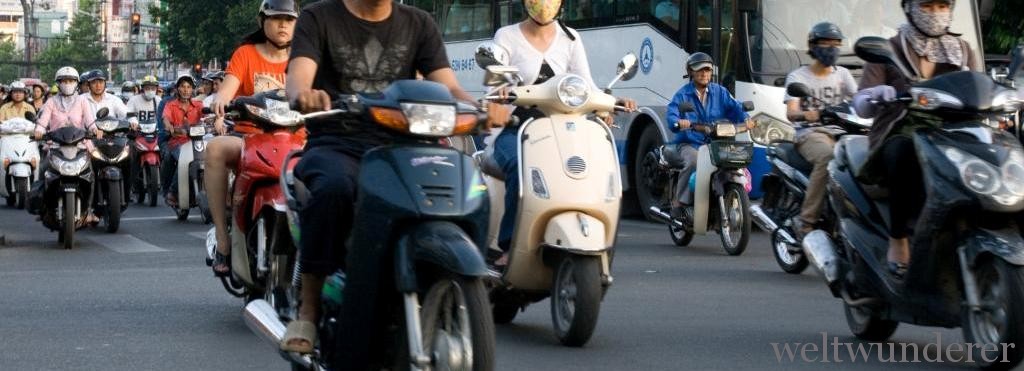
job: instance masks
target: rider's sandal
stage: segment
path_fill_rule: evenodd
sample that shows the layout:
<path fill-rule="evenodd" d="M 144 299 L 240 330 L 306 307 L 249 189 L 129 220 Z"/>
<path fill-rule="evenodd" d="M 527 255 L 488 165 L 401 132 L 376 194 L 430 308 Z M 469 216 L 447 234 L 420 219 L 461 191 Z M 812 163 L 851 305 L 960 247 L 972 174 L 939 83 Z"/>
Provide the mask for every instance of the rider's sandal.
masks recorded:
<path fill-rule="evenodd" d="M 904 280 L 908 267 L 907 263 L 892 262 L 888 262 L 888 269 L 891 276 L 897 280 Z"/>
<path fill-rule="evenodd" d="M 227 277 L 231 273 L 230 256 L 222 254 L 218 251 L 215 251 L 214 258 L 212 265 L 212 269 L 216 277 Z M 223 271 L 218 270 L 218 267 L 222 267 Z"/>
<path fill-rule="evenodd" d="M 304 320 L 296 320 L 289 323 L 280 344 L 280 348 L 282 351 L 306 354 L 313 352 L 313 345 L 317 335 L 317 328 L 313 322 Z M 305 344 L 298 344 L 291 342 L 295 340 L 305 341 Z"/>

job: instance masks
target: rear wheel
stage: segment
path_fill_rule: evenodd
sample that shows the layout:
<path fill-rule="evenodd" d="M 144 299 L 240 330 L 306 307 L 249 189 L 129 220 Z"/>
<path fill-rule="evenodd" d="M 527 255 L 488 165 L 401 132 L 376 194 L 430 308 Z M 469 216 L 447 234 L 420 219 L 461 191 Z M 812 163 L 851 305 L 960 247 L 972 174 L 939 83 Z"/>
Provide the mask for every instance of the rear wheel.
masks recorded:
<path fill-rule="evenodd" d="M 591 337 L 596 326 L 599 313 L 602 294 L 600 279 L 600 261 L 598 257 L 588 256 L 567 256 L 559 265 L 551 295 L 551 310 L 555 333 L 561 343 L 568 346 L 579 347 L 583 346 Z"/>
<path fill-rule="evenodd" d="M 668 225 L 669 230 L 671 238 L 673 242 L 676 246 L 684 247 L 688 245 L 692 240 L 694 236 L 693 232 L 689 231 L 684 227 L 678 227 L 674 225 L 674 222 L 670 221 Z"/>
<path fill-rule="evenodd" d="M 977 265 L 974 271 L 981 307 L 974 311 L 965 305 L 962 311 L 963 335 L 967 341 L 978 346 L 971 349 L 974 357 L 982 368 L 988 370 L 1011 370 L 1024 359 L 1024 350 L 1020 349 L 1020 344 L 1024 343 L 1024 281 L 1024 269 L 1014 266 L 999 258 L 991 258 Z M 995 358 L 991 352 L 982 352 L 986 349 L 997 349 Z M 1003 344 L 1019 344 L 1014 347 L 1008 347 Z"/>
<path fill-rule="evenodd" d="M 15 190 L 17 193 L 16 208 L 20 209 L 24 209 L 26 204 L 29 193 L 29 178 L 16 178 L 14 184 L 15 182 Z"/>
<path fill-rule="evenodd" d="M 723 247 L 728 254 L 733 256 L 740 255 L 745 251 L 751 233 L 750 202 L 745 189 L 739 184 L 731 183 L 726 185 L 723 196 L 725 209 L 719 211 L 725 216 L 722 220 L 719 233 Z"/>
<path fill-rule="evenodd" d="M 639 206 L 647 219 L 652 221 L 656 221 L 649 207 L 669 204 L 667 188 L 668 181 L 667 172 L 660 167 L 655 151 L 663 142 L 659 130 L 653 125 L 648 125 L 643 131 L 637 144 L 634 160 L 632 179 Z"/>
<path fill-rule="evenodd" d="M 108 182 L 108 192 L 106 212 L 106 232 L 111 233 L 116 233 L 119 228 L 121 217 L 121 208 L 122 204 L 121 193 L 121 183 L 117 181 Z"/>
<path fill-rule="evenodd" d="M 77 214 L 77 209 L 76 194 L 72 192 L 66 192 L 63 207 L 63 247 L 66 249 L 72 249 L 74 244 L 75 221 Z"/>
<path fill-rule="evenodd" d="M 423 350 L 431 359 L 432 368 L 436 370 L 490 370 L 494 369 L 495 353 L 495 331 L 488 298 L 481 279 L 475 278 L 454 277 L 440 280 L 431 287 L 425 296 L 421 312 L 423 335 Z"/>
<path fill-rule="evenodd" d="M 801 247 L 797 246 L 792 246 L 787 243 L 780 237 L 778 233 L 773 233 L 772 238 L 773 254 L 779 266 L 784 272 L 792 274 L 800 274 L 808 267 L 808 260 Z"/>

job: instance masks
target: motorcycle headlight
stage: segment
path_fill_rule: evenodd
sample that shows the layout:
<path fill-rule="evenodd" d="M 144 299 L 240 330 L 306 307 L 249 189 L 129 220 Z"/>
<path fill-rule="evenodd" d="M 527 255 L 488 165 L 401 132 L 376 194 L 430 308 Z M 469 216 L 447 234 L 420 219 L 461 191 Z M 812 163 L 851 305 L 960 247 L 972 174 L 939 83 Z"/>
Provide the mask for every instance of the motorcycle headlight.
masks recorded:
<path fill-rule="evenodd" d="M 913 98 L 911 105 L 912 107 L 925 110 L 933 110 L 940 107 L 944 107 L 956 109 L 963 108 L 964 104 L 959 99 L 954 96 L 942 91 L 928 88 L 911 88 L 910 93 Z"/>
<path fill-rule="evenodd" d="M 69 145 L 61 146 L 60 145 L 59 149 L 61 156 L 65 159 L 73 159 L 78 156 L 79 150 L 77 146 Z"/>
<path fill-rule="evenodd" d="M 105 132 L 113 131 L 113 130 L 117 129 L 118 125 L 119 125 L 118 121 L 114 120 L 102 120 L 95 123 L 96 127 Z"/>
<path fill-rule="evenodd" d="M 795 130 L 791 125 L 784 121 L 764 113 L 759 113 L 752 117 L 752 121 L 756 123 L 756 127 L 750 130 L 751 137 L 754 142 L 763 145 L 767 145 L 775 141 L 792 141 L 795 137 Z"/>
<path fill-rule="evenodd" d="M 588 101 L 590 88 L 584 79 L 575 75 L 568 75 L 559 82 L 557 88 L 557 94 L 560 101 L 570 108 L 574 109 L 583 105 Z"/>
<path fill-rule="evenodd" d="M 419 135 L 436 136 L 449 136 L 454 132 L 456 124 L 456 110 L 454 106 L 448 105 L 422 104 L 418 103 L 401 103 L 402 111 L 408 123 L 408 129 L 410 133 Z"/>
<path fill-rule="evenodd" d="M 83 155 L 71 160 L 65 160 L 55 156 L 51 156 L 51 163 L 59 172 L 63 176 L 76 176 L 82 173 L 89 165 L 89 158 Z"/>
<path fill-rule="evenodd" d="M 975 156 L 952 147 L 938 146 L 947 159 L 956 166 L 960 174 L 960 178 L 965 187 L 973 192 L 987 197 L 1002 205 L 1014 205 L 1024 200 L 1024 167 L 1021 163 L 1024 159 L 1024 155 L 1017 151 L 1012 152 L 1003 166 L 999 168 Z"/>

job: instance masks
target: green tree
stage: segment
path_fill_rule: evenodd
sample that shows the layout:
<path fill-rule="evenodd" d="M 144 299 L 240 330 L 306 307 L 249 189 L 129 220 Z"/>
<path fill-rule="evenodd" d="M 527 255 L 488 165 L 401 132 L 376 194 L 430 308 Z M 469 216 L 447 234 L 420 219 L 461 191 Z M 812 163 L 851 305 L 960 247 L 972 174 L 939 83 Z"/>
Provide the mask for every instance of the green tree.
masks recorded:
<path fill-rule="evenodd" d="M 2 41 L 0 44 L 0 60 L 5 61 L 19 61 L 23 59 L 21 52 L 16 49 L 16 44 L 12 41 Z M 7 84 L 21 77 L 21 66 L 13 64 L 8 64 L 0 64 L 0 83 Z"/>
<path fill-rule="evenodd" d="M 181 62 L 194 63 L 204 63 L 215 59 L 227 61 L 236 47 L 246 35 L 258 29 L 258 11 L 261 0 L 166 0 L 161 2 L 161 8 L 154 7 L 149 10 L 159 19 L 162 26 L 160 38 L 162 43 L 167 46 L 168 53 Z M 224 11 L 210 11 L 213 9 L 224 9 Z"/>
<path fill-rule="evenodd" d="M 994 7 L 991 16 L 983 26 L 984 41 L 985 53 L 992 54 L 1006 54 L 1013 47 L 1024 41 L 1024 33 L 1020 30 L 1024 30 L 1024 17 L 1020 17 L 1020 10 L 1024 8 L 1024 0 L 999 0 L 994 2 Z"/>
<path fill-rule="evenodd" d="M 51 40 L 48 46 L 38 57 L 37 61 L 42 79 L 47 80 L 52 78 L 59 67 L 70 65 L 82 72 L 88 70 L 106 68 L 106 59 L 102 42 L 102 36 L 99 29 L 100 23 L 98 13 L 99 9 L 97 0 L 79 0 L 79 10 L 62 39 Z"/>

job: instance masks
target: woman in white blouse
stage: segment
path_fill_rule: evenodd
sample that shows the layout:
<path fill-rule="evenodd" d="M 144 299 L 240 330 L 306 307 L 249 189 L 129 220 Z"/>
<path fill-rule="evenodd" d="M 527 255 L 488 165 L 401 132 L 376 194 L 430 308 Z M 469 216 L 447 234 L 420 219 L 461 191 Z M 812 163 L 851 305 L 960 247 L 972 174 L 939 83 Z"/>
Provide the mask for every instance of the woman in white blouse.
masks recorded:
<path fill-rule="evenodd" d="M 557 21 L 561 8 L 561 0 L 523 0 L 527 16 L 523 21 L 500 28 L 495 34 L 494 41 L 509 53 L 510 65 L 517 67 L 525 84 L 529 85 L 541 83 L 557 74 L 572 73 L 581 76 L 595 89 L 600 90 L 593 81 L 583 44 L 578 33 Z M 507 265 L 507 253 L 510 247 L 518 201 L 518 162 L 516 129 L 504 129 L 494 141 L 494 158 L 506 175 L 505 207 L 498 238 L 498 245 L 505 253 L 494 265 Z M 516 107 L 512 114 L 522 123 L 528 119 L 543 116 L 539 110 Z M 620 103 L 630 111 L 636 108 L 635 101 L 628 99 L 620 99 Z M 606 124 L 612 125 L 614 118 L 609 115 L 603 118 Z"/>

